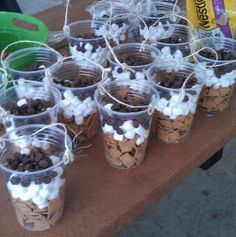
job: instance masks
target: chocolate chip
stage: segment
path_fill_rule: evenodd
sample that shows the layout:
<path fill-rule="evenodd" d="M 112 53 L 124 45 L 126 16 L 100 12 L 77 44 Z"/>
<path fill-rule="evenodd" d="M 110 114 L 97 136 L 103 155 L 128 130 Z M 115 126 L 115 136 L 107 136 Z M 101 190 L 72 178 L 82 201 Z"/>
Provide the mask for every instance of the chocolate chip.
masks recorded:
<path fill-rule="evenodd" d="M 29 177 L 26 176 L 22 178 L 21 185 L 24 187 L 28 187 L 30 185 L 31 181 L 30 177 Z"/>
<path fill-rule="evenodd" d="M 10 181 L 13 185 L 17 185 L 20 184 L 21 180 L 21 178 L 16 176 L 12 176 L 14 177 L 11 177 Z"/>
<path fill-rule="evenodd" d="M 23 106 L 18 106 L 15 102 L 10 104 L 10 113 L 16 115 L 32 115 L 40 113 L 44 111 L 48 108 L 53 107 L 53 103 L 49 101 L 38 99 L 34 100 L 30 99 L 27 99 L 27 104 L 21 105 Z"/>
<path fill-rule="evenodd" d="M 39 161 L 43 158 L 43 154 L 39 152 L 38 153 L 34 153 L 34 160 L 37 162 L 41 162 Z"/>
<path fill-rule="evenodd" d="M 45 169 L 49 167 L 49 162 L 45 159 L 41 159 L 39 162 L 39 166 L 41 169 Z"/>
<path fill-rule="evenodd" d="M 117 73 L 121 74 L 123 72 L 122 68 L 119 67 L 117 70 Z"/>

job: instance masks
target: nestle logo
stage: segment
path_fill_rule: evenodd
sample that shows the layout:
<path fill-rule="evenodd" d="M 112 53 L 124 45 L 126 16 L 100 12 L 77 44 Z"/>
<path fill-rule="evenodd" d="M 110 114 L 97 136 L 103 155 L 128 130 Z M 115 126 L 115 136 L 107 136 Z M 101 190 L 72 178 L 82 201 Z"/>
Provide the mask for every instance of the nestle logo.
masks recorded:
<path fill-rule="evenodd" d="M 200 22 L 199 24 L 201 27 L 206 29 L 210 27 L 209 22 L 209 18 L 207 14 L 208 12 L 206 6 L 206 1 L 204 0 L 195 0 L 195 6 L 196 4 L 198 18 Z"/>

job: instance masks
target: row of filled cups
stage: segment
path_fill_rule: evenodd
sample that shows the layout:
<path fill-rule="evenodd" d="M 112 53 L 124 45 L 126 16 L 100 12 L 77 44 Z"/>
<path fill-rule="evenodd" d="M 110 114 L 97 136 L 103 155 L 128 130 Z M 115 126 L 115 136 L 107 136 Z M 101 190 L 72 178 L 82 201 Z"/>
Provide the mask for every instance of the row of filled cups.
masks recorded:
<path fill-rule="evenodd" d="M 148 133 L 138 134 L 148 130 L 147 122 L 139 132 L 137 125 L 130 131 L 121 129 L 122 123 L 114 127 L 115 117 L 112 112 L 121 112 L 121 117 L 126 117 L 126 113 L 140 112 L 140 106 L 150 110 L 148 104 L 152 105 L 154 116 L 152 130 L 162 141 L 173 144 L 183 142 L 189 134 L 194 115 L 200 98 L 200 106 L 211 114 L 221 111 L 228 107 L 233 90 L 236 73 L 232 66 L 236 63 L 230 59 L 228 63 L 214 68 L 208 68 L 205 63 L 192 64 L 187 62 L 169 61 L 162 60 L 158 49 L 150 45 L 134 44 L 123 44 L 113 49 L 120 61 L 126 64 L 118 64 L 110 52 L 108 56 L 112 70 L 107 74 L 104 68 L 97 64 L 87 60 L 79 61 L 72 59 L 61 59 L 60 55 L 50 48 L 34 47 L 20 50 L 11 54 L 6 58 L 4 63 L 8 65 L 7 70 L 14 81 L 15 86 L 4 90 L 1 94 L 0 102 L 2 113 L 2 130 L 8 132 L 17 127 L 28 124 L 50 124 L 58 121 L 66 124 L 76 134 L 80 133 L 80 141 L 86 141 L 95 135 L 100 127 L 97 109 L 101 106 L 101 120 L 103 131 L 113 134 L 114 140 L 122 142 L 126 139 L 135 137 L 138 143 L 148 137 Z M 103 91 L 103 83 L 108 75 L 111 79 L 110 83 L 118 86 L 125 81 L 128 87 L 133 83 L 143 83 L 154 88 L 157 94 L 155 102 L 137 100 L 141 95 L 135 96 L 129 91 L 125 94 L 115 96 L 115 92 L 108 87 L 105 94 L 110 100 L 106 99 L 107 104 L 101 104 L 98 98 L 99 91 Z M 56 55 L 55 59 L 50 62 L 50 54 Z M 24 67 L 25 63 L 30 67 L 29 71 Z M 129 65 L 130 60 L 138 65 Z M 98 86 L 97 97 L 93 96 Z M 220 74 L 220 79 L 216 78 L 216 72 Z M 44 80 L 44 84 L 31 81 L 40 81 Z M 20 66 L 12 69 L 12 64 Z M 102 116 L 109 110 L 108 116 Z M 224 67 L 229 71 L 224 71 Z M 17 56 L 15 60 L 11 59 Z M 132 108 L 128 106 L 130 103 Z"/>

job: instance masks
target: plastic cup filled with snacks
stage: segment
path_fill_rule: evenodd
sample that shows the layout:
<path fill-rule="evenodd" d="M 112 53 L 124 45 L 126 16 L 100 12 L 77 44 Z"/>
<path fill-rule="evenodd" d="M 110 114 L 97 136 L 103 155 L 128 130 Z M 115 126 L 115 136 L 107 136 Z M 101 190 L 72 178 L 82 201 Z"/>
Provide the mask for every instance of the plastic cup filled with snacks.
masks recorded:
<path fill-rule="evenodd" d="M 58 88 L 61 92 L 62 96 L 62 100 L 60 104 L 59 118 L 59 122 L 66 124 L 75 134 L 79 134 L 80 141 L 85 141 L 93 137 L 98 131 L 100 127 L 100 123 L 99 116 L 94 99 L 94 93 L 97 87 L 98 83 L 100 83 L 103 78 L 103 70 L 97 65 L 87 61 L 79 62 L 72 60 L 68 61 L 64 61 L 59 63 L 53 67 L 50 72 L 53 80 L 53 85 Z"/>
<path fill-rule="evenodd" d="M 148 3 L 144 1 L 144 3 L 139 4 L 138 11 L 140 15 L 144 20 L 148 27 L 149 27 L 154 24 L 157 20 L 161 20 L 159 21 L 164 23 L 168 22 L 172 22 L 174 19 L 171 18 L 171 15 L 177 15 L 180 13 L 180 9 L 178 5 L 176 5 L 173 3 L 157 1 L 151 1 L 151 3 Z"/>
<path fill-rule="evenodd" d="M 120 80 L 124 79 L 129 80 L 143 80 L 147 78 L 145 74 L 148 69 L 155 63 L 159 60 L 160 55 L 160 51 L 154 47 L 145 44 L 135 43 L 128 43 L 113 47 L 113 51 L 119 62 L 116 61 L 112 53 L 110 51 L 107 57 L 112 69 L 112 78 L 116 80 Z"/>
<path fill-rule="evenodd" d="M 220 37 L 214 37 L 212 38 L 207 38 L 201 39 L 197 41 L 193 44 L 193 53 L 197 61 L 198 71 L 201 71 L 201 77 L 204 77 L 204 87 L 200 99 L 200 108 L 207 112 L 208 116 L 211 116 L 226 109 L 229 106 L 234 89 L 236 77 L 236 40 Z"/>
<path fill-rule="evenodd" d="M 42 81 L 45 77 L 45 72 L 47 68 L 48 68 L 62 59 L 61 54 L 49 47 L 41 47 L 36 45 L 28 48 L 18 50 L 14 52 L 9 54 L 3 61 L 3 65 L 7 72 L 10 79 L 15 80 L 23 79 L 33 81 Z"/>
<path fill-rule="evenodd" d="M 188 61 L 192 60 L 191 53 L 191 44 L 196 38 L 196 31 L 192 29 L 192 27 L 179 24 L 165 24 L 161 25 L 161 24 L 157 26 L 157 27 L 160 34 L 156 41 L 152 41 L 152 43 L 156 45 L 159 50 L 161 51 L 161 55 L 160 60 L 170 62 L 174 60 L 183 61 L 187 62 Z M 151 34 L 154 35 L 156 34 Z"/>
<path fill-rule="evenodd" d="M 13 130 L 2 137 L 1 144 L 1 148 L 0 168 L 5 175 L 7 189 L 10 195 L 11 201 L 15 210 L 16 216 L 19 223 L 25 229 L 33 231 L 41 231 L 49 229 L 60 221 L 62 217 L 64 204 L 65 184 L 65 175 L 64 170 L 67 163 L 65 156 L 66 149 L 71 149 L 71 141 L 64 131 L 56 126 L 43 129 L 45 125 L 27 125 Z M 65 137 L 68 144 L 65 146 Z"/>
<path fill-rule="evenodd" d="M 33 124 L 49 124 L 57 122 L 57 119 L 61 97 L 61 93 L 58 89 L 43 83 L 44 82 L 40 82 L 22 81 L 22 80 L 13 87 L 6 89 L 5 92 L 1 93 L 0 96 L 1 117 L 4 127 L 7 132 L 24 125 Z"/>
<path fill-rule="evenodd" d="M 176 61 L 176 68 L 171 67 L 166 63 L 161 63 L 150 68 L 147 74 L 148 78 L 160 95 L 160 99 L 155 107 L 156 109 L 153 116 L 152 130 L 158 137 L 162 141 L 169 144 L 176 144 L 181 143 L 186 140 L 190 133 L 192 124 L 196 111 L 199 98 L 203 85 L 203 80 L 198 77 L 193 64 L 187 63 L 178 64 Z"/>
<path fill-rule="evenodd" d="M 68 25 L 68 31 L 66 31 L 66 35 L 68 42 L 71 55 L 75 57 L 77 61 L 82 61 L 86 59 L 89 59 L 101 64 L 105 63 L 106 55 L 107 52 L 106 43 L 100 31 L 102 26 L 104 25 L 104 22 L 100 21 L 86 20 L 82 20 L 80 21 L 74 22 Z"/>
<path fill-rule="evenodd" d="M 101 87 L 96 90 L 95 95 L 95 100 L 99 109 L 104 138 L 104 142 L 105 156 L 110 165 L 116 168 L 127 169 L 136 167 L 144 160 L 149 134 L 152 116 L 152 111 L 151 104 L 154 103 L 158 100 L 158 95 L 154 88 L 150 87 L 147 81 L 134 81 L 120 80 L 118 81 L 112 81 L 104 83 Z"/>

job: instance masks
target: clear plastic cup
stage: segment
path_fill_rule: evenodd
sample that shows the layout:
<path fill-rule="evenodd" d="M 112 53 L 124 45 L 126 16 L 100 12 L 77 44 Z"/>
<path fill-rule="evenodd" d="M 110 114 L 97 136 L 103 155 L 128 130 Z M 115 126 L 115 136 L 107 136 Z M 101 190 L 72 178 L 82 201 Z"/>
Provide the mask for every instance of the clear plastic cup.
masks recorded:
<path fill-rule="evenodd" d="M 158 20 L 160 19 L 160 22 L 164 23 L 168 21 L 168 22 L 172 22 L 172 19 L 170 19 L 170 14 L 175 13 L 173 14 L 177 15 L 180 13 L 180 9 L 178 5 L 174 6 L 176 5 L 174 3 L 164 2 L 159 1 L 153 2 L 149 6 L 145 1 L 143 2 L 145 3 L 141 4 L 141 8 L 139 9 L 139 13 L 144 20 L 148 27 L 152 25 Z M 150 6 L 150 10 L 149 8 Z M 174 13 L 173 11 L 174 9 Z"/>
<path fill-rule="evenodd" d="M 61 100 L 61 94 L 58 89 L 43 83 L 39 82 L 22 81 L 13 87 L 6 89 L 4 93 L 0 94 L 0 106 L 8 113 L 1 118 L 6 131 L 11 131 L 11 130 L 24 125 L 33 124 L 49 124 L 57 122 L 57 118 L 59 109 L 59 105 Z M 22 114 L 15 111 L 11 111 L 13 104 L 17 104 L 21 108 L 27 104 L 31 108 L 37 106 L 37 113 L 33 115 L 33 112 L 28 112 L 28 108 L 26 113 L 31 115 L 20 115 Z M 43 109 L 43 104 L 39 105 L 32 105 L 33 102 L 38 101 L 36 100 L 46 101 L 47 105 Z"/>
<path fill-rule="evenodd" d="M 99 110 L 104 139 L 105 156 L 110 165 L 116 168 L 127 169 L 136 167 L 144 160 L 149 134 L 150 127 L 152 116 L 150 110 L 147 106 L 155 102 L 158 98 L 157 92 L 145 81 L 133 81 L 122 80 L 118 81 L 112 81 L 102 84 L 106 91 L 114 97 L 127 104 L 139 106 L 146 106 L 142 108 L 129 109 L 125 105 L 121 111 L 120 108 L 120 104 L 116 102 L 106 93 L 102 89 L 97 89 L 95 93 L 95 100 Z"/>
<path fill-rule="evenodd" d="M 115 60 L 112 55 L 109 51 L 107 58 L 111 66 L 112 70 L 112 78 L 118 80 L 126 79 L 127 80 L 142 80 L 146 79 L 146 75 L 145 74 L 148 69 L 154 64 L 156 63 L 160 56 L 160 51 L 154 47 L 153 46 L 137 43 L 126 43 L 128 44 L 124 44 L 114 47 L 113 50 L 115 54 L 122 64 L 123 63 L 127 64 L 131 70 L 126 70 L 119 65 Z"/>
<path fill-rule="evenodd" d="M 70 61 L 65 61 L 56 65 L 52 68 L 51 73 L 53 80 L 53 85 L 58 88 L 61 92 L 63 98 L 60 104 L 59 118 L 59 122 L 63 123 L 69 126 L 76 134 L 80 134 L 79 141 L 85 141 L 96 135 L 100 127 L 99 115 L 96 106 L 94 99 L 94 93 L 96 89 L 98 84 L 102 79 L 102 72 L 101 68 L 94 64 L 90 62 L 86 61 L 82 62 Z M 81 82 L 80 85 L 77 83 Z"/>
<path fill-rule="evenodd" d="M 57 62 L 62 58 L 62 55 L 53 49 L 40 47 L 30 47 L 32 48 L 27 48 L 16 51 L 10 54 L 4 59 L 4 63 L 7 70 L 9 76 L 12 80 L 16 80 L 23 79 L 33 81 L 43 81 L 43 80 L 45 76 L 45 70 Z"/>
<path fill-rule="evenodd" d="M 228 108 L 234 90 L 236 77 L 236 58 L 234 59 L 236 52 L 236 40 L 220 37 L 214 37 L 208 38 L 201 39 L 192 44 L 192 50 L 198 63 L 198 67 L 202 72 L 201 77 L 204 77 L 205 82 L 203 90 L 201 94 L 200 101 L 200 107 L 210 116 L 211 116 Z M 220 58 L 216 61 L 216 55 L 210 50 L 212 49 L 218 52 Z M 197 51 L 201 49 L 208 51 L 208 56 Z M 222 52 L 224 55 L 228 54 L 228 56 L 222 56 Z M 202 49 L 206 47 L 211 49 Z"/>
<path fill-rule="evenodd" d="M 20 127 L 6 134 L 1 138 L 9 140 L 0 143 L 4 146 L 1 150 L 0 168 L 5 175 L 6 181 L 6 187 L 9 192 L 12 203 L 15 210 L 17 219 L 20 225 L 27 230 L 36 231 L 41 231 L 49 229 L 60 221 L 62 217 L 64 205 L 65 183 L 65 179 L 64 168 L 65 170 L 64 157 L 65 147 L 64 142 L 66 134 L 60 129 L 56 127 L 47 128 L 34 135 L 32 134 L 45 127 L 42 125 L 29 125 Z M 71 141 L 67 136 L 67 141 Z M 71 150 L 71 144 L 68 145 Z"/>
<path fill-rule="evenodd" d="M 88 6 L 86 10 L 88 11 L 93 19 L 101 21 L 107 21 L 109 18 L 111 14 L 111 3 L 108 1 L 101 1 L 92 4 Z M 126 4 L 118 2 L 114 2 L 112 5 L 112 17 L 122 14 L 129 13 L 129 11 Z"/>
<path fill-rule="evenodd" d="M 200 79 L 197 71 L 195 71 L 194 65 L 189 63 L 185 63 L 180 65 L 175 64 L 178 66 L 175 70 L 167 64 L 161 63 L 150 68 L 147 74 L 148 80 L 153 84 L 155 88 L 160 94 L 160 99 L 156 105 L 156 109 L 154 113 L 153 118 L 152 131 L 157 135 L 159 139 L 166 143 L 171 144 L 176 144 L 181 143 L 186 140 L 189 135 L 191 130 L 191 126 L 195 115 L 200 94 L 203 86 L 203 78 Z M 187 85 L 185 90 L 181 92 L 181 88 L 183 83 L 188 77 L 192 72 L 193 74 L 188 81 Z"/>
<path fill-rule="evenodd" d="M 85 20 L 81 20 L 81 21 L 74 22 L 68 25 L 69 29 L 66 35 L 68 42 L 70 51 L 72 56 L 76 57 L 76 60 L 81 61 L 86 60 L 84 59 L 89 59 L 101 64 L 105 63 L 106 54 L 107 52 L 106 43 L 102 35 L 101 36 L 99 30 L 104 24 L 104 22 L 100 21 Z"/>
<path fill-rule="evenodd" d="M 8 79 L 6 75 L 2 69 L 0 67 L 0 94 L 4 92 L 6 90 L 8 83 Z"/>
<path fill-rule="evenodd" d="M 165 24 L 161 26 L 165 29 L 163 30 L 168 33 L 165 35 L 160 39 L 155 42 L 153 42 L 161 52 L 161 59 L 164 60 L 169 61 L 173 59 L 176 60 L 180 60 L 189 61 L 193 58 L 190 57 L 191 53 L 191 44 L 194 38 L 195 40 L 197 36 L 197 32 L 190 27 L 185 25 L 177 24 Z"/>

